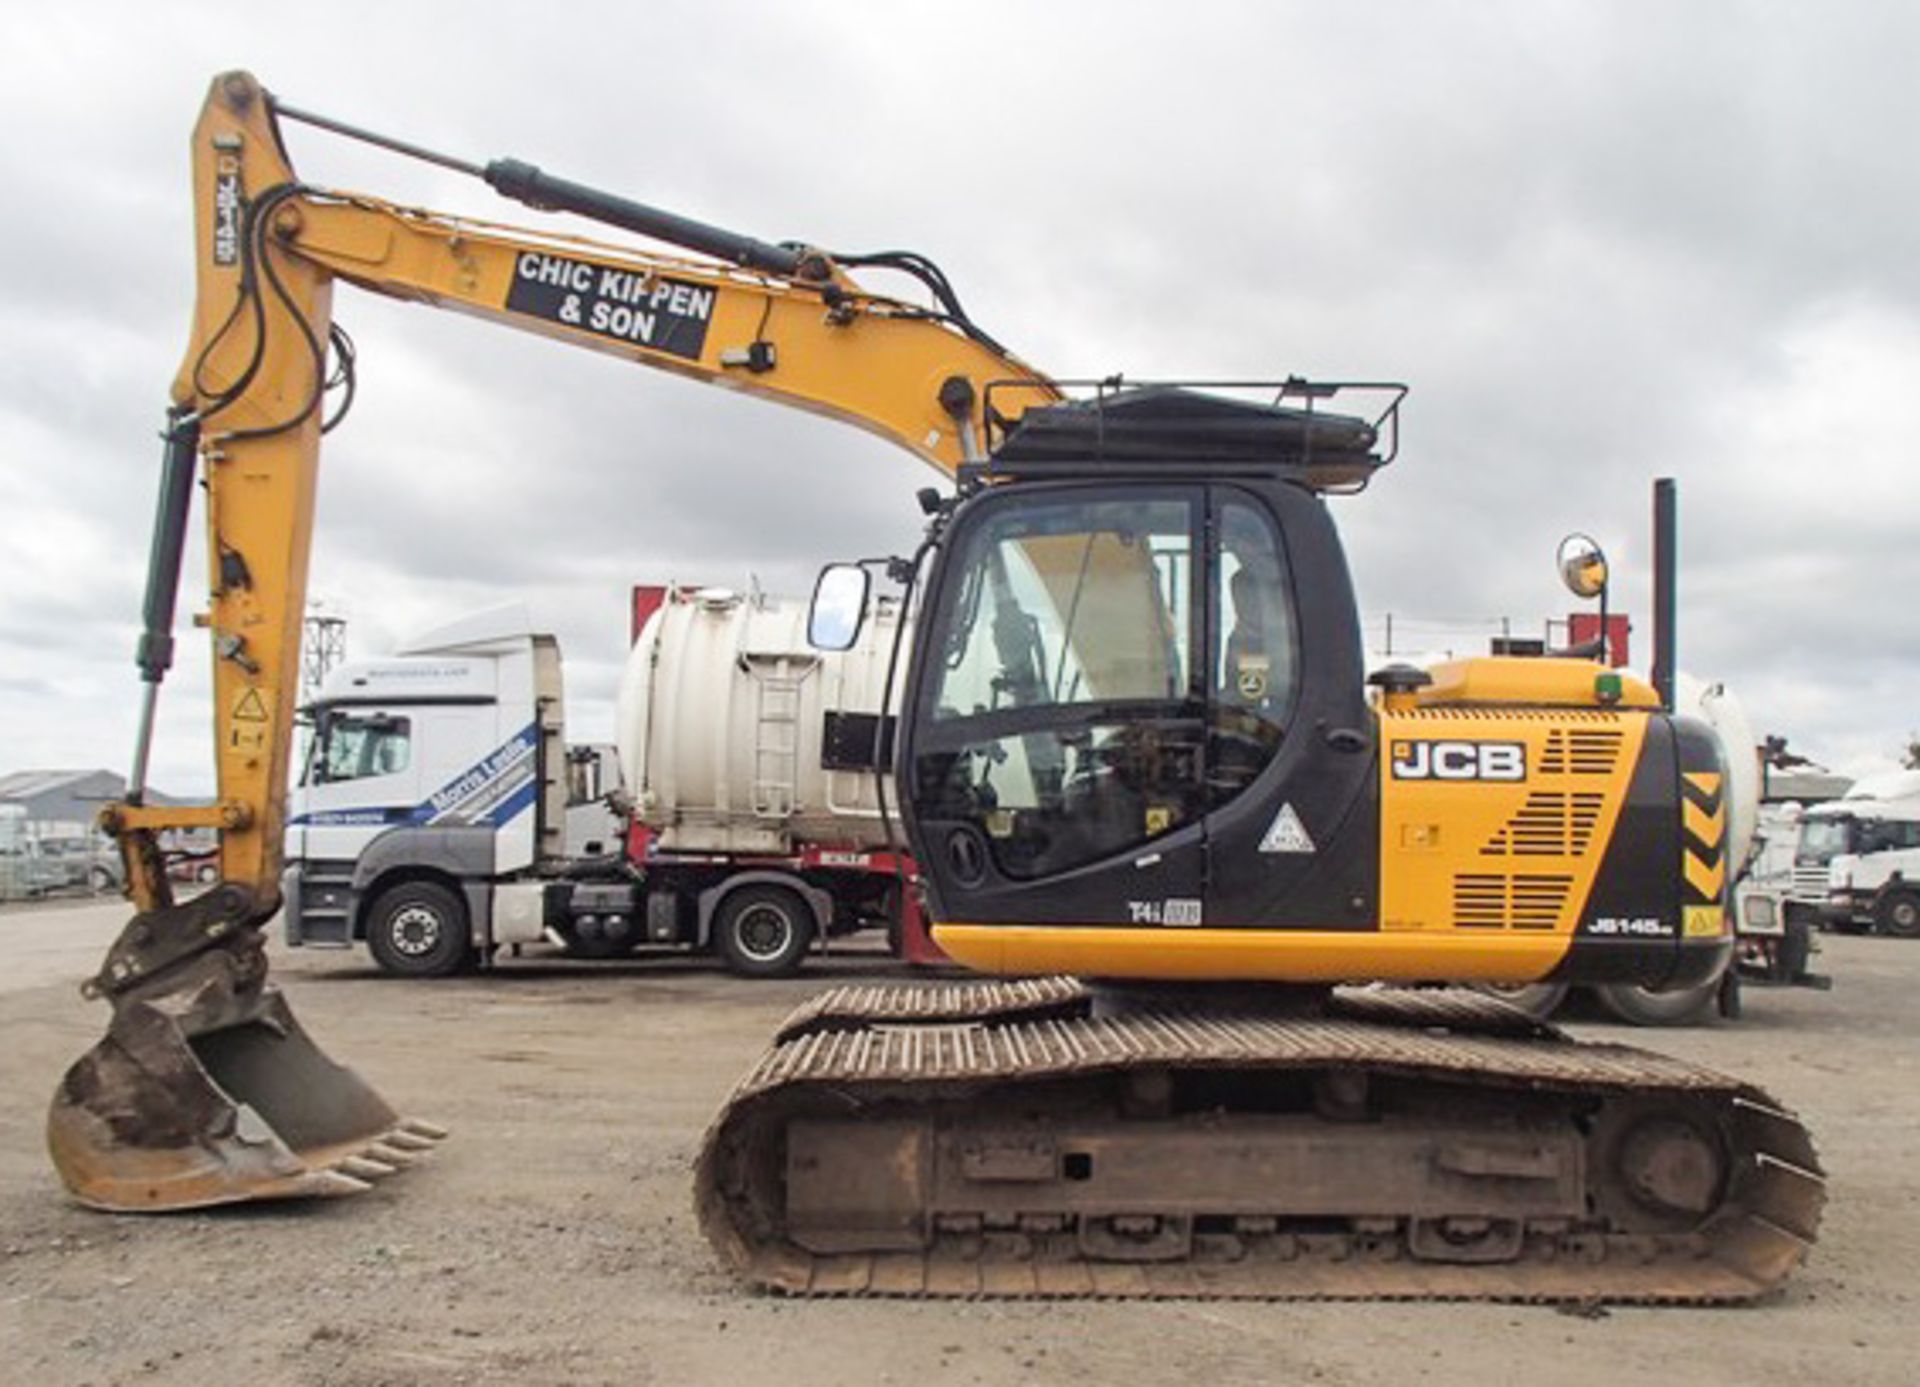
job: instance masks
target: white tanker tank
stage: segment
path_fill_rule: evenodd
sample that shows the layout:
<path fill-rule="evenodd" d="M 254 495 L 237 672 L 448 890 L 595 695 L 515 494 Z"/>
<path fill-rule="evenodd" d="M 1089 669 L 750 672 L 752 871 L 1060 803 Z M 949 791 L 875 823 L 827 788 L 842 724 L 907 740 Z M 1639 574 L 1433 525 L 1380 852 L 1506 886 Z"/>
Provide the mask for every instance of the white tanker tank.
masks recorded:
<path fill-rule="evenodd" d="M 1724 799 L 1727 814 L 1726 861 L 1735 873 L 1748 861 L 1757 830 L 1763 778 L 1757 736 L 1743 706 L 1725 684 L 1705 682 L 1679 670 L 1675 683 L 1675 711 L 1704 720 L 1719 737 L 1728 767 Z"/>
<path fill-rule="evenodd" d="M 844 652 L 820 652 L 807 643 L 807 601 L 705 588 L 668 591 L 664 603 L 647 619 L 629 654 L 619 693 L 615 727 L 621 767 L 637 820 L 651 830 L 659 852 L 790 855 L 806 844 L 862 851 L 904 844 L 889 776 L 887 796 L 892 843 L 883 828 L 873 771 L 875 730 L 900 617 L 898 603 L 881 599 L 864 625 L 857 645 Z"/>

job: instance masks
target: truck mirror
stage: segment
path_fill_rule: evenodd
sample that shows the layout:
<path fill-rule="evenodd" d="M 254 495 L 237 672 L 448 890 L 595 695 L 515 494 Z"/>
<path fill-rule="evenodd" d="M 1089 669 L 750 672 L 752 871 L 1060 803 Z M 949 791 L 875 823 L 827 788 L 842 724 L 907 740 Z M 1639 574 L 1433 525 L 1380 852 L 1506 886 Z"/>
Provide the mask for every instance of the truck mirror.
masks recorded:
<path fill-rule="evenodd" d="M 817 650 L 844 651 L 852 647 L 862 628 L 871 578 L 864 568 L 855 564 L 833 564 L 823 569 L 817 581 L 809 611 L 808 640 Z"/>
<path fill-rule="evenodd" d="M 1558 563 L 1563 582 L 1574 595 L 1583 598 L 1592 598 L 1601 594 L 1606 588 L 1608 576 L 1607 561 L 1597 542 L 1585 534 L 1575 533 L 1564 537 L 1559 548 Z"/>

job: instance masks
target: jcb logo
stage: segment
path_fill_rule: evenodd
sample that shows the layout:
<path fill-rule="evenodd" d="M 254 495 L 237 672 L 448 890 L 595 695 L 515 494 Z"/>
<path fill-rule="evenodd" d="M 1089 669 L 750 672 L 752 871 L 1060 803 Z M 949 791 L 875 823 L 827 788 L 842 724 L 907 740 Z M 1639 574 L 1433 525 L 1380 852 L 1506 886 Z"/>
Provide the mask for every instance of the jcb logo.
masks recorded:
<path fill-rule="evenodd" d="M 1521 781 L 1526 779 L 1525 747 L 1519 742 L 1398 741 L 1393 744 L 1391 764 L 1395 779 L 1459 781 Z"/>

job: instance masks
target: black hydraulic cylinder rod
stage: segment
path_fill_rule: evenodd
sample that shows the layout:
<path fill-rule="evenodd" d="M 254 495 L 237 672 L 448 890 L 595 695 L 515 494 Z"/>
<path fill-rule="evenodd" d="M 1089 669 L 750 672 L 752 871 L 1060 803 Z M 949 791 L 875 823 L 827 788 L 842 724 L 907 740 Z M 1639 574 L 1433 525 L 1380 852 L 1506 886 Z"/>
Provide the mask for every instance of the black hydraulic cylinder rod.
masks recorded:
<path fill-rule="evenodd" d="M 1675 701 L 1677 586 L 1676 567 L 1677 533 L 1677 492 L 1674 478 L 1659 478 L 1654 484 L 1653 507 L 1654 539 L 1653 574 L 1653 635 L 1652 680 L 1664 707 L 1672 711 Z"/>
<path fill-rule="evenodd" d="M 738 266 L 792 278 L 806 278 L 805 269 L 816 259 L 790 247 L 771 244 L 548 174 L 532 164 L 508 157 L 491 161 L 484 167 L 271 99 L 275 114 L 483 179 L 498 192 L 540 210 L 571 212 L 712 256 Z"/>
<path fill-rule="evenodd" d="M 196 466 L 200 428 L 198 416 L 176 409 L 169 414 L 156 515 L 150 550 L 143 613 L 144 629 L 137 646 L 136 661 L 145 682 L 159 684 L 172 664 L 174 645 L 172 630 Z"/>
<path fill-rule="evenodd" d="M 142 804 L 159 687 L 172 663 L 174 650 L 173 622 L 196 468 L 200 427 L 198 415 L 177 406 L 169 411 L 155 523 L 151 542 L 143 614 L 143 629 L 135 655 L 144 683 L 132 770 L 128 782 L 126 799 L 129 804 Z"/>
<path fill-rule="evenodd" d="M 499 159 L 488 163 L 483 172 L 484 180 L 502 194 L 540 210 L 572 212 L 724 260 L 738 266 L 788 277 L 800 277 L 807 258 L 802 252 L 736 233 L 548 174 L 533 165 L 514 159 Z"/>

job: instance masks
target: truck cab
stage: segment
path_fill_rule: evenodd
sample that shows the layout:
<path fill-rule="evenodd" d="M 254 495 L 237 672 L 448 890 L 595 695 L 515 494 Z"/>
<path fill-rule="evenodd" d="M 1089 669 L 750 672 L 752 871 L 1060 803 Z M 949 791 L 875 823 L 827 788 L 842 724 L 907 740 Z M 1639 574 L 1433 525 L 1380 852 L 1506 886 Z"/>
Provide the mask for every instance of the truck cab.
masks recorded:
<path fill-rule="evenodd" d="M 506 607 L 439 628 L 383 659 L 347 663 L 332 671 L 307 709 L 312 727 L 304 769 L 290 797 L 284 886 L 286 935 L 290 945 L 346 947 L 364 940 L 383 967 L 400 972 L 449 972 L 495 944 L 495 897 L 502 884 L 543 864 L 566 861 L 569 801 L 560 656 L 554 638 L 533 632 L 523 609 Z M 618 824 L 609 818 L 601 838 L 617 846 Z"/>
<path fill-rule="evenodd" d="M 1815 909 L 1829 925 L 1840 928 L 1872 928 L 1903 937 L 1920 937 L 1920 772 L 1907 771 L 1861 780 L 1841 799 L 1809 808 L 1802 817 L 1794 857 L 1792 899 L 1803 908 Z"/>

